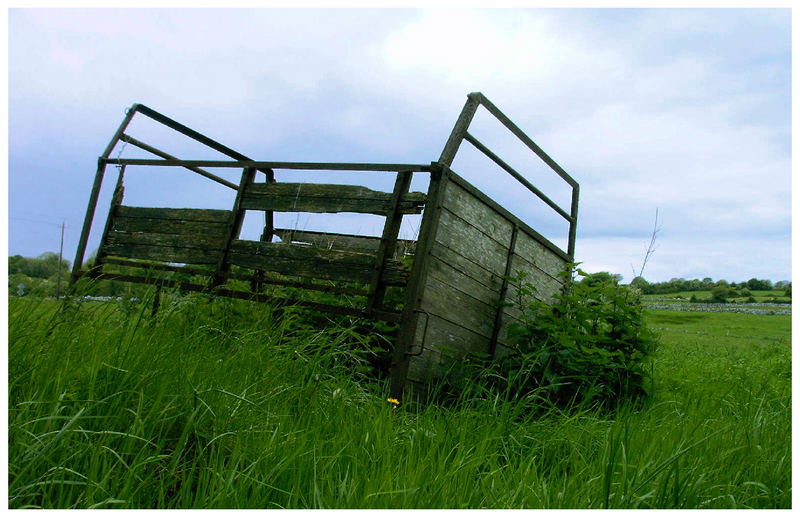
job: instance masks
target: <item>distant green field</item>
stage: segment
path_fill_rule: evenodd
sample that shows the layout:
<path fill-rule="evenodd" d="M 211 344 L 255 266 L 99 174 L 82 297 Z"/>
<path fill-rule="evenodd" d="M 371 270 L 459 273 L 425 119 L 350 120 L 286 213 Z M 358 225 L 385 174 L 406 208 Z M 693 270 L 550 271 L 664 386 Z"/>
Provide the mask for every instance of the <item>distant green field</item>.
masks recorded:
<path fill-rule="evenodd" d="M 648 326 L 660 335 L 662 344 L 656 359 L 657 379 L 666 390 L 684 390 L 688 388 L 707 395 L 711 392 L 726 392 L 738 383 L 751 386 L 772 386 L 785 382 L 787 388 L 791 380 L 791 315 L 756 315 L 752 314 L 684 312 L 660 310 L 646 312 Z"/>
<path fill-rule="evenodd" d="M 367 336 L 355 326 L 291 310 L 280 317 L 266 305 L 189 296 L 164 302 L 157 318 L 151 318 L 149 304 L 86 302 L 60 307 L 54 301 L 10 298 L 8 329 L 8 507 L 25 508 L 791 508 L 791 317 L 664 311 L 647 311 L 646 320 L 662 337 L 652 362 L 651 398 L 639 404 L 627 404 L 612 412 L 589 409 L 528 413 L 525 404 L 477 394 L 450 406 L 408 404 L 397 408 L 386 400 L 387 385 L 369 374 Z"/>
<path fill-rule="evenodd" d="M 700 299 L 711 298 L 711 290 L 707 291 L 685 291 L 667 294 L 654 294 L 644 295 L 645 300 L 673 298 L 674 299 L 679 298 L 688 299 L 694 296 Z M 774 298 L 783 301 L 790 301 L 790 299 L 784 295 L 784 290 L 765 290 L 761 291 L 751 291 L 751 296 L 755 298 L 757 302 L 766 302 Z M 730 298 L 731 301 L 744 301 L 749 297 L 740 297 Z"/>

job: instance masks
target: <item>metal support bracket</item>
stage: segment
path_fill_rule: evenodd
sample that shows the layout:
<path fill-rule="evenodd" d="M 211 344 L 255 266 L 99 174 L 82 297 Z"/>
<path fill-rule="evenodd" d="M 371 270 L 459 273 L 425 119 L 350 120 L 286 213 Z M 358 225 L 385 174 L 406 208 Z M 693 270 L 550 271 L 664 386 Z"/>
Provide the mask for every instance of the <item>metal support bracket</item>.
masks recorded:
<path fill-rule="evenodd" d="M 426 317 L 425 324 L 419 352 L 411 353 L 412 352 L 407 352 L 404 354 L 408 357 L 412 357 L 419 356 L 423 353 L 424 349 L 425 340 L 427 333 L 428 325 L 430 318 L 430 313 L 422 309 L 416 309 L 412 312 L 417 313 L 423 313 Z"/>

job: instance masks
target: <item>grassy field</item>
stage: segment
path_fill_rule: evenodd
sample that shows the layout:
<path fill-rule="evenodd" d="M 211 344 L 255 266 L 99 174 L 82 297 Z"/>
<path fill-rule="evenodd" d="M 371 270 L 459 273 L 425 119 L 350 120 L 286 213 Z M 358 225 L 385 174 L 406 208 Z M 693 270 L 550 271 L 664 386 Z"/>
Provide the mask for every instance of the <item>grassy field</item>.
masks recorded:
<path fill-rule="evenodd" d="M 694 296 L 698 299 L 707 299 L 711 297 L 711 290 L 704 291 L 684 291 L 666 294 L 656 294 L 644 295 L 644 300 L 681 299 L 688 299 Z M 761 290 L 751 291 L 751 296 L 759 303 L 769 302 L 773 300 L 786 301 L 790 301 L 790 298 L 786 296 L 783 289 L 778 289 L 774 290 Z M 730 301 L 745 302 L 749 297 L 745 296 L 735 297 L 729 299 Z"/>
<path fill-rule="evenodd" d="M 624 406 L 613 412 L 583 409 L 530 414 L 518 403 L 473 394 L 448 407 L 410 403 L 398 408 L 386 401 L 386 385 L 370 376 L 370 343 L 351 325 L 311 320 L 300 312 L 275 313 L 263 305 L 189 297 L 163 305 L 157 319 L 150 318 L 147 304 L 85 302 L 60 308 L 54 301 L 9 298 L 8 408 L 8 507 L 85 508 L 791 508 L 791 324 L 788 316 L 660 311 L 648 313 L 648 323 L 661 334 L 662 343 L 653 360 L 652 397 L 642 404 Z"/>

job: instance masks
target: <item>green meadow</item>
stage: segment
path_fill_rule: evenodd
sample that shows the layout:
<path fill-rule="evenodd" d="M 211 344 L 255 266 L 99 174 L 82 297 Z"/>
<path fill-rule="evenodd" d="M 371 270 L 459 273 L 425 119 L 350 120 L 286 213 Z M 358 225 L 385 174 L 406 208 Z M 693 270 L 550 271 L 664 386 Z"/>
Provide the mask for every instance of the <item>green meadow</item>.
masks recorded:
<path fill-rule="evenodd" d="M 765 303 L 777 301 L 782 302 L 790 302 L 791 298 L 787 297 L 784 290 L 780 289 L 774 289 L 772 290 L 755 290 L 750 292 L 750 296 L 733 296 L 728 299 L 732 302 L 745 302 L 748 298 L 752 297 L 756 303 Z M 688 300 L 693 296 L 700 300 L 711 298 L 712 294 L 711 290 L 703 290 L 699 291 L 680 291 L 672 293 L 643 295 L 644 301 L 651 300 L 680 299 Z"/>
<path fill-rule="evenodd" d="M 275 310 L 262 304 L 189 296 L 164 300 L 157 317 L 151 317 L 149 303 L 73 301 L 63 304 L 51 300 L 9 297 L 8 332 L 8 506 L 17 508 L 791 508 L 791 316 L 664 311 L 649 311 L 645 320 L 660 336 L 660 344 L 651 360 L 647 399 L 613 408 L 545 408 L 532 414 L 527 403 L 490 396 L 478 388 L 451 404 L 389 403 L 387 383 L 374 375 L 375 347 L 382 337 L 364 333 L 355 320 L 329 319 L 290 308 Z"/>

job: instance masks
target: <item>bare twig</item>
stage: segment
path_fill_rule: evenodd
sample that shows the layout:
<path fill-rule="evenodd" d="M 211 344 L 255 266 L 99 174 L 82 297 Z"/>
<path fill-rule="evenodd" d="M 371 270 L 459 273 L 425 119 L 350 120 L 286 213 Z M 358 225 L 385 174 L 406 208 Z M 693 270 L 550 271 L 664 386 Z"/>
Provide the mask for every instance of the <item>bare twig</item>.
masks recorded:
<path fill-rule="evenodd" d="M 648 247 L 638 276 L 643 278 L 643 273 L 648 261 L 656 249 L 655 243 L 657 236 L 662 227 L 658 226 L 658 208 L 656 208 L 656 211 L 654 224 L 650 242 Z"/>

